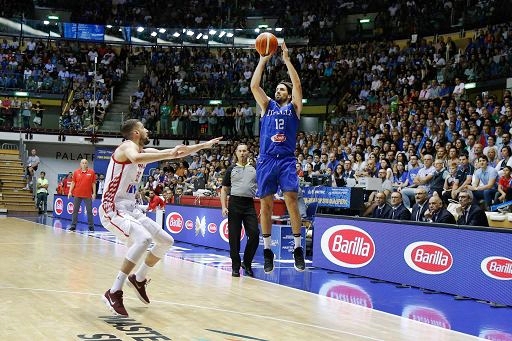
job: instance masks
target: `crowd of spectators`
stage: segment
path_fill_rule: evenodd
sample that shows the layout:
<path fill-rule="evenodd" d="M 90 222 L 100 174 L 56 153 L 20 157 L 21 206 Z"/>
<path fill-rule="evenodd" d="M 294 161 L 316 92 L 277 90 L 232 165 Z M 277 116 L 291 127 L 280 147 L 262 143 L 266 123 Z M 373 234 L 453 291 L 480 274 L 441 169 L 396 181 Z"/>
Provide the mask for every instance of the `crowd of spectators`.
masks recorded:
<path fill-rule="evenodd" d="M 112 99 L 112 88 L 123 81 L 126 68 L 126 62 L 129 55 L 127 47 L 121 47 L 116 51 L 112 48 L 103 44 L 90 44 L 59 40 L 51 43 L 41 39 L 29 39 L 21 43 L 14 37 L 10 39 L 4 38 L 0 45 L 0 89 L 16 91 L 22 90 L 33 93 L 59 94 L 66 96 L 73 94 L 72 100 L 64 109 L 60 118 L 60 128 L 78 131 L 91 128 L 92 112 L 95 112 L 96 125 L 100 125 L 103 121 Z M 0 107 L 0 116 L 3 126 L 12 126 L 15 122 L 15 116 L 23 116 L 19 106 L 5 106 Z M 89 110 L 95 106 L 97 110 Z"/>
<path fill-rule="evenodd" d="M 506 0 L 437 0 L 433 1 L 395 0 L 363 1 L 339 0 L 320 0 L 316 1 L 302 0 L 264 1 L 241 0 L 234 2 L 224 1 L 199 0 L 179 2 L 162 2 L 154 0 L 100 0 L 92 3 L 60 0 L 38 0 L 40 5 L 71 10 L 71 21 L 78 22 L 134 26 L 204 28 L 247 28 L 247 17 L 277 18 L 276 27 L 284 27 L 289 31 L 288 36 L 301 36 L 315 43 L 334 42 L 339 43 L 343 40 L 362 39 L 363 26 L 358 27 L 345 37 L 337 37 L 334 28 L 343 16 L 357 14 L 363 16 L 368 13 L 376 13 L 372 34 L 382 37 L 397 38 L 397 35 L 406 36 L 411 34 L 430 35 L 440 31 L 445 32 L 461 27 L 468 28 L 476 25 L 483 26 L 490 23 L 502 20 L 506 17 Z"/>
<path fill-rule="evenodd" d="M 291 47 L 291 58 L 301 77 L 305 98 L 327 98 L 328 102 L 338 104 L 331 116 L 331 124 L 336 125 L 338 121 L 356 108 L 363 108 L 373 114 L 379 106 L 390 105 L 395 111 L 398 104 L 418 99 L 422 103 L 427 100 L 435 101 L 437 105 L 447 106 L 452 94 L 459 100 L 464 90 L 464 83 L 501 78 L 511 74 L 512 56 L 511 24 L 500 24 L 476 31 L 475 35 L 458 41 L 458 45 L 450 38 L 438 37 L 434 42 L 421 39 L 415 43 L 410 42 L 401 47 L 392 41 L 376 41 L 344 44 L 337 46 Z M 252 100 L 249 85 L 252 73 L 259 57 L 254 51 L 241 49 L 157 48 L 147 57 L 147 73 L 140 82 L 140 89 L 133 96 L 131 112 L 133 117 L 145 118 L 151 129 L 165 135 L 188 134 L 186 129 L 172 129 L 171 121 L 176 124 L 197 111 L 205 111 L 203 107 L 192 108 L 175 105 L 185 99 L 193 99 L 197 102 L 213 99 L 226 99 L 234 105 L 221 108 L 231 117 L 237 104 Z M 266 93 L 273 93 L 276 82 L 287 77 L 281 54 L 275 54 L 270 60 L 262 83 Z M 216 125 L 219 119 L 214 107 L 206 108 L 205 124 Z M 157 129 L 160 116 L 164 121 L 164 129 Z M 208 132 L 215 133 L 214 127 Z"/>
<path fill-rule="evenodd" d="M 478 31 L 466 44 L 456 48 L 453 41 L 440 38 L 433 42 L 420 41 L 401 48 L 389 42 L 348 44 L 333 50 L 334 73 L 341 77 L 338 82 L 343 88 L 342 96 L 325 131 L 317 134 L 299 133 L 297 152 L 297 172 L 307 184 L 313 176 L 328 176 L 331 186 L 347 185 L 347 181 L 341 180 L 350 170 L 355 183 L 364 182 L 366 177 L 380 177 L 383 184 L 382 192 L 388 201 L 393 193 L 400 192 L 405 207 L 412 208 L 419 187 L 430 196 L 440 197 L 446 205 L 449 199 L 457 199 L 461 192 L 471 192 L 472 197 L 486 209 L 492 204 L 511 199 L 510 184 L 511 149 L 510 136 L 512 113 L 510 91 L 491 94 L 487 91 L 470 97 L 466 92 L 464 82 L 505 77 L 510 74 L 511 56 L 510 24 L 501 24 Z M 219 158 L 225 154 L 223 150 L 199 156 L 217 173 L 227 166 Z M 304 88 L 308 88 L 308 66 L 300 62 L 299 49 L 293 52 L 293 58 L 301 75 L 305 74 Z M 189 76 L 181 65 L 175 68 L 182 85 Z M 257 158 L 257 140 L 249 137 L 247 141 L 253 153 L 252 157 Z M 366 214 L 370 214 L 377 203 L 373 199 L 379 196 L 369 198 Z M 146 87 L 144 93 L 151 93 L 153 87 L 147 78 L 142 82 Z M 265 83 L 271 88 L 280 77 L 268 78 Z M 158 84 L 160 73 L 148 68 L 153 74 L 154 84 Z M 311 48 L 309 56 L 314 55 L 315 51 L 326 51 L 330 48 Z M 273 65 L 280 64 L 280 55 L 273 56 Z M 207 169 L 198 173 L 210 180 Z M 171 90 L 171 94 L 177 98 L 182 95 Z M 201 59 L 200 65 L 208 64 L 208 60 Z M 205 110 L 212 114 L 218 107 Z M 164 181 L 161 186 L 164 191 L 168 184 Z M 187 176 L 182 179 L 186 190 Z M 164 83 L 173 83 L 174 78 Z"/>
<path fill-rule="evenodd" d="M 456 199 L 462 189 L 471 191 L 485 206 L 508 198 L 507 168 L 510 155 L 510 123 L 512 119 L 509 91 L 497 96 L 484 91 L 478 97 L 468 98 L 464 83 L 505 77 L 511 75 L 512 55 L 511 23 L 489 26 L 456 43 L 449 38 L 437 37 L 432 41 L 421 39 L 399 46 L 391 40 L 369 41 L 312 47 L 291 47 L 292 60 L 301 77 L 305 97 L 324 97 L 337 104 L 323 133 L 300 134 L 297 148 L 298 172 L 306 183 L 313 176 L 328 176 L 334 186 L 348 184 L 343 174 L 352 169 L 356 183 L 367 177 L 380 177 L 383 184 L 383 193 L 388 200 L 395 191 L 401 192 L 405 206 L 412 206 L 417 188 L 422 187 L 431 195 L 437 195 L 446 201 L 450 198 Z M 181 135 L 186 138 L 223 134 L 234 140 L 247 142 L 253 158 L 257 157 L 257 140 L 254 136 L 254 112 L 248 110 L 246 102 L 252 98 L 248 87 L 258 56 L 253 50 L 215 48 L 205 49 L 189 47 L 164 49 L 156 47 L 146 58 L 147 72 L 131 101 L 131 116 L 142 120 L 150 130 L 165 135 Z M 184 193 L 203 187 L 216 191 L 221 173 L 232 161 L 234 144 L 229 143 L 218 150 L 198 153 L 199 162 L 163 166 L 163 173 L 149 182 L 156 195 L 179 186 Z M 405 2 L 383 1 L 390 16 L 401 15 L 395 20 L 385 20 L 390 25 L 396 25 L 404 17 L 424 14 L 425 9 L 411 1 Z M 268 64 L 262 86 L 271 95 L 277 81 L 287 77 L 280 54 L 275 54 Z M 182 99 L 206 99 L 227 98 L 236 104 L 206 108 L 201 104 L 189 106 L 179 104 Z M 90 86 L 80 87 L 80 82 L 75 81 L 74 86 L 82 106 L 91 105 Z M 452 3 L 444 1 L 440 10 L 447 11 L 462 5 L 458 0 Z M 90 67 L 91 53 L 101 54 L 94 50 L 80 55 Z M 48 60 L 70 49 L 60 48 L 46 56 Z M 480 0 L 475 9 L 490 10 L 489 4 Z M 105 69 L 112 77 L 112 66 L 106 65 Z M 324 2 L 320 1 L 317 7 L 325 9 Z M 371 196 L 367 207 L 375 205 Z M 277 6 L 290 6 L 286 1 Z M 101 90 L 97 102 L 105 94 Z M 64 60 L 64 67 L 72 56 Z M 105 50 L 101 58 L 110 53 Z"/>
<path fill-rule="evenodd" d="M 69 55 L 67 59 L 66 73 L 69 68 L 69 77 L 72 81 L 72 86 L 71 88 L 73 95 L 72 99 L 63 111 L 59 121 L 60 128 L 63 129 L 77 131 L 87 131 L 101 126 L 109 110 L 112 99 L 112 90 L 116 85 L 120 85 L 125 77 L 126 64 L 129 57 L 129 53 L 127 48 L 122 46 L 118 53 L 111 47 L 103 45 L 97 45 L 84 48 Z"/>

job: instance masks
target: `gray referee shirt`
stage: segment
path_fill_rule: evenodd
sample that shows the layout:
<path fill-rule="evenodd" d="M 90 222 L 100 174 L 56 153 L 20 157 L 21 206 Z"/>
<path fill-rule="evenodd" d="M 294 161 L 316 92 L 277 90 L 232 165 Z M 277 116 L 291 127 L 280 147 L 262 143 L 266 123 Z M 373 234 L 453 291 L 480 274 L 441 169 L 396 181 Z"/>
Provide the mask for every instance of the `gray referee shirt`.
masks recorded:
<path fill-rule="evenodd" d="M 237 164 L 228 167 L 222 182 L 222 186 L 231 187 L 230 192 L 231 196 L 248 197 L 253 198 L 256 194 L 257 185 L 256 182 L 256 170 L 252 165 L 248 164 L 245 167 Z"/>

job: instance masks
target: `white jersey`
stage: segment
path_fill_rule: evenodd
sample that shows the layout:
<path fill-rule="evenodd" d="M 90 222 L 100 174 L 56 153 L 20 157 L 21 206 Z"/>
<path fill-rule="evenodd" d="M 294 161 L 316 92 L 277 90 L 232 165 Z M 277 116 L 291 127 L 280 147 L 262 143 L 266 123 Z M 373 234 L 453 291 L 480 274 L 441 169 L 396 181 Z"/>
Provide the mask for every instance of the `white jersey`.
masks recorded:
<path fill-rule="evenodd" d="M 105 187 L 102 199 L 102 207 L 106 214 L 122 210 L 132 211 L 135 207 L 135 196 L 137 192 L 139 184 L 143 174 L 146 164 L 135 164 L 130 161 L 120 162 L 115 159 L 113 154 L 110 161 L 105 178 Z"/>

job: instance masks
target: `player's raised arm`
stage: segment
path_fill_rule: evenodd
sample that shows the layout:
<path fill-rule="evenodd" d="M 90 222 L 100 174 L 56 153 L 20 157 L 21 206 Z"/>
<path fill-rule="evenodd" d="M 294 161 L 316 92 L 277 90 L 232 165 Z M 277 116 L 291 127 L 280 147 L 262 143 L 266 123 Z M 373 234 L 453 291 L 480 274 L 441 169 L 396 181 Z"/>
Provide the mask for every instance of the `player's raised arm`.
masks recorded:
<path fill-rule="evenodd" d="M 289 56 L 288 49 L 286 46 L 285 42 L 283 42 L 282 47 L 282 54 L 284 63 L 287 67 L 289 76 L 291 80 L 293 86 L 292 93 L 292 104 L 295 106 L 297 114 L 300 118 L 300 112 L 301 114 L 303 104 L 302 103 L 303 96 L 301 82 L 298 74 Z"/>
<path fill-rule="evenodd" d="M 260 55 L 260 58 L 252 77 L 250 85 L 251 91 L 256 101 L 264 113 L 268 105 L 269 98 L 261 87 L 260 85 L 265 66 L 271 56 L 264 56 Z"/>

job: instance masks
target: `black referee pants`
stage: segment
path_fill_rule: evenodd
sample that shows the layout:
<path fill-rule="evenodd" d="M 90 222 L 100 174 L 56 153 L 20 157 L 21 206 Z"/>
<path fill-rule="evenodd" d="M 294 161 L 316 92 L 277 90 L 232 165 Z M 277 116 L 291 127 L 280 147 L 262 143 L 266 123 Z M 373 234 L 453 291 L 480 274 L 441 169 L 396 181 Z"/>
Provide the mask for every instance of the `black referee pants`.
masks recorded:
<path fill-rule="evenodd" d="M 230 251 L 230 255 L 233 269 L 239 269 L 241 265 L 240 248 L 240 243 L 242 224 L 243 224 L 247 238 L 247 242 L 244 254 L 244 264 L 248 267 L 250 267 L 253 259 L 258 247 L 259 241 L 259 230 L 256 211 L 255 210 L 253 198 L 244 197 L 230 196 L 228 206 L 228 224 Z"/>

